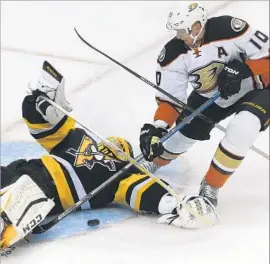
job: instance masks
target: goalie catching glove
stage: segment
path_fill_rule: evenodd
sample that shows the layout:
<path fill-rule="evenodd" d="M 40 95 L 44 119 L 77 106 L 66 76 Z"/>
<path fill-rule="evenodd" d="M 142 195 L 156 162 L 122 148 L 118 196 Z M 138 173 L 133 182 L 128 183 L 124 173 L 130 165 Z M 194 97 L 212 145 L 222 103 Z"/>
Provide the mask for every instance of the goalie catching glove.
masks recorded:
<path fill-rule="evenodd" d="M 171 213 L 162 215 L 158 220 L 158 223 L 172 225 L 179 227 L 186 228 L 202 228 L 211 226 L 217 223 L 218 218 L 216 213 L 215 208 L 207 198 L 200 196 L 193 196 L 189 197 L 185 196 L 182 202 L 185 206 L 181 205 L 177 206 Z M 196 217 L 195 215 L 199 215 L 204 218 Z M 194 216 L 192 212 L 195 214 Z"/>
<path fill-rule="evenodd" d="M 67 111 L 70 112 L 72 111 L 72 107 L 70 105 L 67 101 L 65 95 L 65 78 L 51 65 L 46 61 L 44 61 L 42 69 L 42 75 L 38 81 L 29 84 L 29 88 L 32 94 L 37 98 L 36 103 L 36 107 L 37 111 L 41 114 L 43 118 L 51 124 L 56 124 L 65 116 L 62 112 L 54 107 L 48 102 L 40 96 L 47 97 L 59 105 Z"/>
<path fill-rule="evenodd" d="M 140 135 L 140 148 L 144 157 L 147 161 L 151 161 L 155 160 L 153 159 L 162 155 L 164 151 L 164 148 L 160 140 L 163 136 L 167 134 L 167 129 L 150 124 L 144 124 L 144 125 L 141 130 Z"/>

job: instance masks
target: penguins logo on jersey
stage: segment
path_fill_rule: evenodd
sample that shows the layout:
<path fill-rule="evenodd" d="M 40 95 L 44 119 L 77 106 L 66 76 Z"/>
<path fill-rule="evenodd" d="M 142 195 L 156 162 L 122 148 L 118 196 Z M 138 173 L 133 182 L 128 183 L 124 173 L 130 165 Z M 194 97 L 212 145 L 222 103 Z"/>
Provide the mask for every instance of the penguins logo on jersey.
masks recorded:
<path fill-rule="evenodd" d="M 239 32 L 245 28 L 246 24 L 246 22 L 238 18 L 232 18 L 231 22 L 231 26 L 232 28 L 235 32 Z"/>
<path fill-rule="evenodd" d="M 95 164 L 99 164 L 103 166 L 108 168 L 111 171 L 116 171 L 116 167 L 114 162 L 116 161 L 115 159 L 111 158 L 107 155 L 105 155 L 99 151 L 96 142 L 93 141 L 90 137 L 86 136 L 84 136 L 82 140 L 78 149 L 70 148 L 66 151 L 68 153 L 75 157 L 74 164 L 75 168 L 76 167 L 86 166 L 90 171 L 94 166 Z"/>
<path fill-rule="evenodd" d="M 197 8 L 198 4 L 199 3 L 193 3 L 189 5 L 188 8 L 189 12 L 190 12 Z"/>
<path fill-rule="evenodd" d="M 198 68 L 190 72 L 189 75 L 192 79 L 190 81 L 194 89 L 198 91 L 200 93 L 207 93 L 211 91 L 216 88 L 219 74 L 222 70 L 224 68 L 224 64 L 220 62 L 216 61 L 212 61 L 211 63 L 203 67 Z"/>

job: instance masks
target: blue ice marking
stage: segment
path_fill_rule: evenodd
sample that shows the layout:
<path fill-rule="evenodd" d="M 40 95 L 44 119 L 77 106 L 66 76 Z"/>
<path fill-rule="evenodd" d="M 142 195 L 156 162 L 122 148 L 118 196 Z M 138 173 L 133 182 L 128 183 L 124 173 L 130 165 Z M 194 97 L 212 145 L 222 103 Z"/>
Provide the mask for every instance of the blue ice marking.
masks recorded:
<path fill-rule="evenodd" d="M 39 242 L 48 241 L 60 238 L 65 238 L 91 231 L 111 225 L 115 224 L 132 217 L 135 217 L 137 214 L 128 207 L 113 204 L 101 209 L 78 211 L 71 214 L 61 221 L 51 229 L 43 234 L 37 235 L 31 235 L 28 237 L 31 243 Z M 24 158 L 38 158 L 47 153 L 41 146 L 36 143 L 26 142 L 2 142 L 1 145 L 1 165 L 7 165 L 11 162 L 17 159 Z M 87 221 L 91 219 L 100 219 L 100 225 L 93 227 L 87 226 Z"/>
<path fill-rule="evenodd" d="M 17 159 L 26 158 L 38 158 L 47 153 L 39 144 L 32 142 L 2 142 L 1 145 L 1 165 L 6 165 L 13 161 Z"/>
<path fill-rule="evenodd" d="M 32 235 L 28 236 L 30 243 L 34 243 L 39 242 L 48 241 L 61 238 L 66 238 L 70 237 L 74 235 L 84 234 L 86 232 L 95 230 L 118 223 L 122 222 L 123 220 L 131 218 L 136 216 L 136 213 L 129 208 L 120 205 L 112 204 L 105 208 L 99 209 L 87 210 L 74 212 L 58 223 L 53 228 L 42 234 L 36 235 Z M 101 223 L 97 226 L 92 227 L 87 225 L 87 221 L 91 219 L 98 219 Z"/>

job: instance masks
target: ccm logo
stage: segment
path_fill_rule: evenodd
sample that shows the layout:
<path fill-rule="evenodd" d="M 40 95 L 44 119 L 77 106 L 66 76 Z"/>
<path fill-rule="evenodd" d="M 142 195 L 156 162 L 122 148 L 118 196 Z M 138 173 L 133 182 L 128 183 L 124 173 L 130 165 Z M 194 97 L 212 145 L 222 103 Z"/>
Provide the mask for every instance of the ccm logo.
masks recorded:
<path fill-rule="evenodd" d="M 239 74 L 239 71 L 234 70 L 225 66 L 224 70 L 230 73 L 237 75 Z"/>
<path fill-rule="evenodd" d="M 31 231 L 36 225 L 42 221 L 42 217 L 40 213 L 39 215 L 36 216 L 35 219 L 31 220 L 24 228 L 23 226 L 23 230 L 24 234 L 25 234 Z"/>

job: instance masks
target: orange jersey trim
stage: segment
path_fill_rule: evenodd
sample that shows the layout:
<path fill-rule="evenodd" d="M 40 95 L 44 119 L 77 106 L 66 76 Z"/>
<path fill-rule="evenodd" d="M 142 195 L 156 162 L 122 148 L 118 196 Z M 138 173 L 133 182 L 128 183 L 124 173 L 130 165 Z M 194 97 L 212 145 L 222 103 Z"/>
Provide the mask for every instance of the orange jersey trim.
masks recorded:
<path fill-rule="evenodd" d="M 254 75 L 267 74 L 268 74 L 268 78 L 269 80 L 270 63 L 269 58 L 261 58 L 263 59 L 252 60 L 248 60 L 245 62 L 249 67 L 253 73 Z"/>
<path fill-rule="evenodd" d="M 179 115 L 179 114 L 175 108 L 173 106 L 166 102 L 161 102 L 154 116 L 154 120 L 162 120 L 166 122 L 170 127 L 174 124 Z"/>
<path fill-rule="evenodd" d="M 266 73 L 260 75 L 261 79 L 265 86 L 266 88 L 269 84 L 270 80 L 269 81 L 270 75 L 269 77 L 270 73 L 268 73 L 270 72 Z"/>

